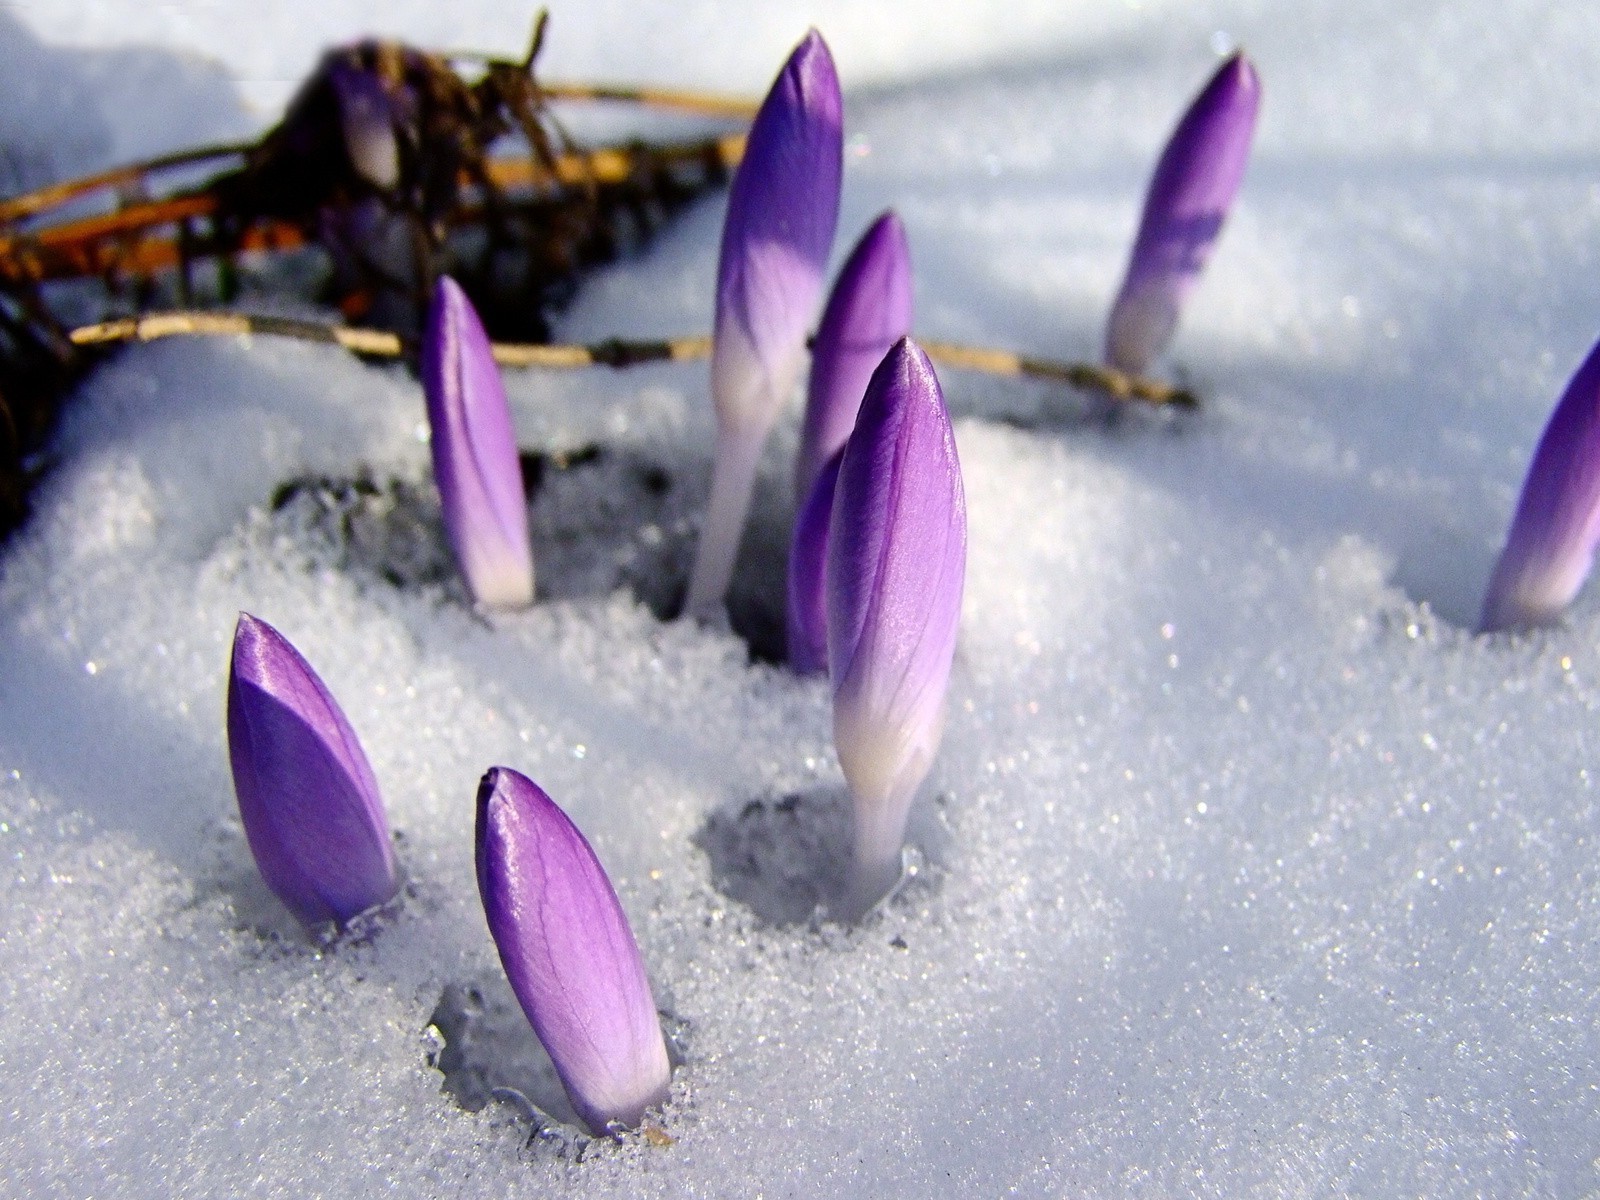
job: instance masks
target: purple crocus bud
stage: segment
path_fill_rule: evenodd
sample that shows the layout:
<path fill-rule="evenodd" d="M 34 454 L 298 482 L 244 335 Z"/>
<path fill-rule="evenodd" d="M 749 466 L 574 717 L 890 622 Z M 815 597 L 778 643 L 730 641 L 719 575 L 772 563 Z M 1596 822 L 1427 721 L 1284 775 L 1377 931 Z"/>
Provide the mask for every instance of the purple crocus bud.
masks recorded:
<path fill-rule="evenodd" d="M 329 64 L 328 75 L 337 103 L 347 153 L 355 171 L 380 190 L 392 188 L 399 182 L 400 164 L 395 107 L 384 81 L 373 71 L 343 59 L 335 59 Z"/>
<path fill-rule="evenodd" d="M 833 61 L 820 35 L 813 29 L 794 50 L 754 119 L 729 195 L 719 261 L 711 382 L 718 429 L 710 500 L 684 609 L 702 619 L 716 613 L 726 591 L 747 513 L 761 447 L 798 377 L 837 221 L 842 169 L 842 101 Z"/>
<path fill-rule="evenodd" d="M 909 338 L 900 340 L 873 374 L 839 469 L 827 546 L 828 658 L 834 693 L 834 730 L 837 753 L 853 799 L 855 822 L 853 905 L 862 910 L 896 881 L 909 806 L 932 763 L 942 735 L 944 703 L 957 635 L 965 575 L 966 519 L 963 485 L 950 419 L 930 360 Z"/>
<path fill-rule="evenodd" d="M 442 275 L 436 287 L 423 343 L 422 376 L 431 431 L 432 457 L 446 531 L 465 582 L 474 599 L 488 607 L 514 608 L 532 603 L 534 583 L 525 494 L 506 395 L 481 321 L 467 296 L 453 279 Z"/>
<path fill-rule="evenodd" d="M 250 847 L 266 884 L 306 926 L 346 920 L 393 897 L 399 886 L 385 813 L 373 774 L 350 723 L 317 675 L 290 643 L 266 622 L 241 612 L 234 637 L 228 693 L 227 724 L 230 759 L 241 818 Z"/>
<path fill-rule="evenodd" d="M 1123 284 L 1110 316 L 1106 338 L 1106 361 L 1115 368 L 1134 373 L 1144 371 L 1172 339 L 1184 298 L 1200 275 L 1245 171 L 1261 96 L 1259 77 L 1241 51 L 1225 61 L 1182 118 L 1160 158 L 1147 195 L 1139 229 Z"/>
<path fill-rule="evenodd" d="M 1572 378 L 1545 427 L 1529 469 L 1504 548 L 1491 577 L 1483 605 L 1479 630 L 1486 632 L 1547 624 L 1555 621 L 1579 591 L 1591 569 L 1600 535 L 1600 346 L 1596 345 Z"/>
<path fill-rule="evenodd" d="M 639 952 L 617 896 L 590 845 L 565 813 L 535 784 L 514 770 L 496 766 L 483 777 L 477 796 L 476 869 L 486 918 L 511 986 L 553 1063 L 576 1112 L 596 1136 L 604 1136 L 612 1123 L 637 1128 L 646 1109 L 667 1099 L 670 1068 L 657 1013 Z"/>
<path fill-rule="evenodd" d="M 799 674 L 823 673 L 827 668 L 827 602 L 825 588 L 826 559 L 835 489 L 844 448 L 842 444 L 822 467 L 796 519 L 788 565 L 787 590 L 787 640 L 790 667 Z"/>
<path fill-rule="evenodd" d="M 866 230 L 842 268 L 827 302 L 814 343 L 807 404 L 796 466 L 795 494 L 798 501 L 808 496 L 819 469 L 849 438 L 868 380 L 892 345 L 912 331 L 912 268 L 904 227 L 894 211 L 886 211 Z"/>

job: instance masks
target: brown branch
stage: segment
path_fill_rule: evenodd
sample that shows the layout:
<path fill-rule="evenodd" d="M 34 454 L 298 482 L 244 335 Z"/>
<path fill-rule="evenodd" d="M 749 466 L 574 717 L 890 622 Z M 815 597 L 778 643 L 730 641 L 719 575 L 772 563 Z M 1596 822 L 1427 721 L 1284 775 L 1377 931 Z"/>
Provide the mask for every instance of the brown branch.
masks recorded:
<path fill-rule="evenodd" d="M 336 344 L 359 354 L 395 358 L 414 352 L 414 346 L 392 333 L 292 318 L 206 311 L 172 311 L 115 320 L 78 328 L 69 333 L 72 343 L 83 346 L 128 341 L 150 341 L 173 336 L 218 336 L 265 335 Z M 1064 383 L 1078 390 L 1099 392 L 1116 400 L 1195 408 L 1198 400 L 1187 390 L 1094 364 L 1065 362 L 1020 355 L 1007 351 L 934 342 L 920 343 L 932 359 L 948 366 L 1006 377 L 1035 377 Z M 547 344 L 495 343 L 493 356 L 503 367 L 569 369 L 605 366 L 620 368 L 651 362 L 699 360 L 711 356 L 711 338 L 703 336 L 653 340 L 611 339 L 593 344 Z"/>

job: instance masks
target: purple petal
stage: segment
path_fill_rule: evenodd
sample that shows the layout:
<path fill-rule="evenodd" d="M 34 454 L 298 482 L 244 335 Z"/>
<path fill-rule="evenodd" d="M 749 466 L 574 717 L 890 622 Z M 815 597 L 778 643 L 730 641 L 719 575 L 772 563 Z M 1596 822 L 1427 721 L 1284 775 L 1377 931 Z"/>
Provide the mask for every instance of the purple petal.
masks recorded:
<path fill-rule="evenodd" d="M 1188 109 L 1164 150 L 1151 183 L 1128 269 L 1108 323 L 1105 358 L 1113 366 L 1129 372 L 1141 372 L 1163 351 L 1173 335 L 1184 298 L 1200 275 L 1245 172 L 1261 95 L 1260 81 L 1253 67 L 1241 52 L 1229 57 Z"/>
<path fill-rule="evenodd" d="M 827 668 L 827 601 L 824 583 L 829 530 L 836 484 L 844 450 L 842 444 L 822 467 L 796 519 L 788 565 L 787 590 L 788 655 L 791 668 L 801 674 L 825 672 Z"/>
<path fill-rule="evenodd" d="M 490 607 L 520 607 L 533 599 L 533 573 L 523 481 L 507 400 L 487 335 L 469 299 L 453 279 L 440 277 L 428 316 L 422 359 L 422 376 L 431 430 L 432 457 L 447 535 L 469 590 L 477 601 Z"/>
<path fill-rule="evenodd" d="M 890 211 L 881 214 L 858 242 L 840 273 L 826 305 L 814 344 L 807 403 L 796 467 L 796 498 L 806 498 L 820 468 L 848 440 L 869 379 L 892 345 L 912 331 L 912 269 L 905 231 L 897 215 Z"/>
<path fill-rule="evenodd" d="M 1589 573 L 1600 538 L 1600 346 L 1596 345 L 1572 378 L 1544 430 L 1530 466 L 1503 551 L 1492 575 L 1484 602 L 1480 626 L 1483 632 L 1545 624 L 1555 621 L 1579 591 Z"/>
<path fill-rule="evenodd" d="M 289 642 L 267 623 L 241 612 L 234 637 L 228 695 L 227 723 L 230 759 L 242 822 L 257 865 L 270 889 L 308 926 L 332 920 L 341 922 L 392 897 L 399 886 L 386 818 L 373 773 L 350 724 L 319 678 Z"/>
<path fill-rule="evenodd" d="M 910 802 L 930 767 L 942 734 L 944 700 L 955 646 L 965 574 L 966 524 L 963 484 L 949 415 L 930 361 L 909 338 L 894 346 L 872 377 L 839 470 L 827 547 L 828 643 L 836 748 L 855 803 L 857 871 L 882 876 L 898 858 Z"/>
<path fill-rule="evenodd" d="M 720 248 L 711 389 L 720 421 L 766 433 L 799 374 L 807 331 L 816 309 L 837 220 L 842 169 L 842 100 L 833 61 L 821 36 L 813 29 L 793 51 L 753 121 L 744 155 L 731 187 Z"/>
<path fill-rule="evenodd" d="M 791 55 L 756 115 L 730 192 L 720 251 L 711 384 L 718 426 L 711 495 L 689 583 L 684 611 L 700 619 L 712 618 L 719 611 L 730 579 L 764 440 L 797 379 L 836 224 L 842 168 L 842 102 L 835 68 L 823 39 L 813 29 Z"/>
<path fill-rule="evenodd" d="M 580 831 L 537 785 L 513 770 L 497 766 L 484 775 L 477 798 L 476 857 L 478 881 L 488 924 L 512 988 L 557 1070 L 575 1110 L 598 1137 L 614 1122 L 630 1128 L 638 1126 L 646 1109 L 667 1099 L 670 1069 L 657 1014 L 641 958 L 620 903 L 600 863 Z"/>
<path fill-rule="evenodd" d="M 387 87 L 377 74 L 342 57 L 330 62 L 328 73 L 338 105 L 340 121 L 349 158 L 356 171 L 378 189 L 393 188 L 399 181 L 399 147 L 395 128 L 396 112 Z"/>

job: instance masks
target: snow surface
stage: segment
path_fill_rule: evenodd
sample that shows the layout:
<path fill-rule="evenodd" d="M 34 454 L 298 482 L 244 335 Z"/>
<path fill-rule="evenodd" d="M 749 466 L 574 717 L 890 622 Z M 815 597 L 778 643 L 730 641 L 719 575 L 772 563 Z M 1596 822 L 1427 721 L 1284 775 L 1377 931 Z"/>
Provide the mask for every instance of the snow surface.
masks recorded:
<path fill-rule="evenodd" d="M 656 618 L 683 574 L 710 465 L 704 366 L 509 379 L 520 441 L 546 463 L 532 511 L 543 600 L 524 615 L 478 617 L 447 572 L 414 380 L 322 347 L 263 340 L 130 347 L 81 387 L 30 524 L 0 551 L 0 1184 L 3 1195 L 814 1196 L 1582 1196 L 1600 1189 L 1600 819 L 1589 754 L 1600 693 L 1600 601 L 1591 590 L 1558 629 L 1477 638 L 1470 623 L 1539 428 L 1600 323 L 1600 9 L 1579 3 L 844 4 L 606 3 L 555 11 L 551 72 L 757 89 L 811 20 L 832 40 L 847 87 L 849 149 L 840 251 L 883 205 L 900 209 L 914 249 L 921 334 L 1092 357 L 1153 158 L 1182 105 L 1228 48 L 1245 44 L 1264 78 L 1263 124 L 1240 204 L 1182 327 L 1171 366 L 1206 398 L 1192 418 L 1133 412 L 1108 421 L 1051 389 L 947 372 L 971 510 L 970 576 L 946 744 L 913 825 L 923 869 L 882 915 L 849 930 L 808 917 L 840 851 L 842 795 L 824 685 L 757 662 L 733 635 Z M 0 14 L 7 186 L 258 127 L 323 44 L 371 32 L 510 51 L 528 17 L 503 5 L 19 2 Z M 535 1136 L 516 1102 L 483 1102 L 502 1085 L 559 1114 L 548 1070 L 516 1021 L 476 899 L 470 848 L 476 778 L 496 762 L 536 777 L 591 836 L 631 916 L 680 1057 L 664 1147 Z M 309 941 L 256 878 L 234 811 L 221 722 L 228 640 L 241 607 L 274 622 L 315 664 L 361 733 L 389 805 L 409 886 L 397 909 L 336 944 Z M 591 281 L 561 328 L 574 339 L 707 329 L 720 200 L 682 218 L 647 255 Z M 794 420 L 774 440 L 740 586 L 755 606 L 775 595 Z"/>

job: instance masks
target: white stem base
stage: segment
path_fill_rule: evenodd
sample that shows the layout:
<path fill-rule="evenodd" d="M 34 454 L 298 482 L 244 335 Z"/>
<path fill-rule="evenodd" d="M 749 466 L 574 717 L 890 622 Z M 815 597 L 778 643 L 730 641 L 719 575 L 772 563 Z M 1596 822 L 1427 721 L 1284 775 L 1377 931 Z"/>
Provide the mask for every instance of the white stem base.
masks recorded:
<path fill-rule="evenodd" d="M 755 476 L 766 432 L 718 428 L 711 493 L 706 518 L 702 528 L 684 607 L 685 615 L 701 621 L 715 619 L 727 592 L 752 497 Z"/>

